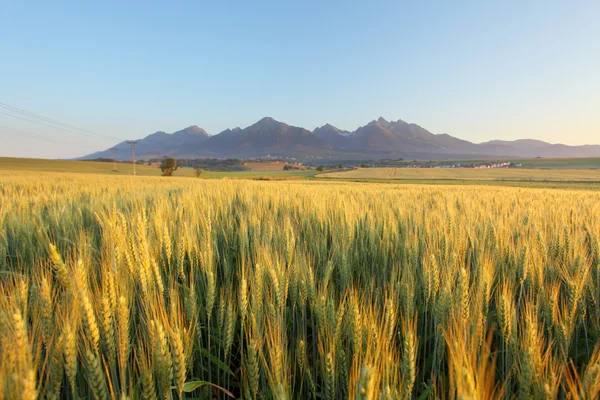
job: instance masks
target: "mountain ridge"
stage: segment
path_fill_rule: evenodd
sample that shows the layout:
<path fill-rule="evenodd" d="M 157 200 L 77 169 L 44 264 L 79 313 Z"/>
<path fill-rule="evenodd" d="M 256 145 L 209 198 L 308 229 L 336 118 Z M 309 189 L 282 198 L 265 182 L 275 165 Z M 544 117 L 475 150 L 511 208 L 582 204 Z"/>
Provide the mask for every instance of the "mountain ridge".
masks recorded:
<path fill-rule="evenodd" d="M 182 158 L 198 158 L 207 157 L 228 158 L 277 157 L 357 159 L 400 157 L 422 159 L 489 157 L 600 157 L 600 145 L 569 146 L 531 139 L 505 140 L 492 140 L 480 143 L 474 143 L 445 133 L 435 134 L 415 123 L 409 123 L 402 120 L 388 121 L 383 117 L 373 120 L 351 132 L 339 129 L 329 122 L 310 131 L 304 128 L 286 124 L 271 117 L 265 117 L 247 127 L 227 129 L 213 136 L 196 124 L 172 133 L 157 131 L 139 140 L 135 148 L 136 159 L 158 158 L 166 156 Z M 131 157 L 130 148 L 125 141 L 116 145 L 115 158 L 125 161 Z M 113 155 L 108 149 L 83 156 L 79 159 L 109 158 Z"/>

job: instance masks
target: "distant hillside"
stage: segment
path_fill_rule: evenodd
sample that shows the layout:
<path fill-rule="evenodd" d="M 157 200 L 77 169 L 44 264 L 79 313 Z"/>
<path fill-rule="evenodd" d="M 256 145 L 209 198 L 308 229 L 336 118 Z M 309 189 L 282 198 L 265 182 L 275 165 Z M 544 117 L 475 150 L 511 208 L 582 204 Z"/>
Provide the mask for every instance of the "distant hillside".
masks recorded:
<path fill-rule="evenodd" d="M 328 144 L 334 148 L 346 149 L 351 147 L 351 141 L 350 137 L 353 133 L 346 131 L 344 131 L 329 124 L 327 124 L 313 130 L 313 134 L 323 141 Z"/>
<path fill-rule="evenodd" d="M 269 156 L 280 157 L 358 159 L 398 157 L 422 159 L 493 157 L 600 157 L 600 145 L 571 146 L 527 139 L 512 141 L 495 140 L 477 144 L 445 134 L 433 134 L 421 126 L 403 121 L 388 121 L 381 117 L 351 132 L 342 130 L 328 124 L 310 131 L 300 127 L 292 126 L 266 117 L 246 128 L 229 129 L 212 136 L 198 126 L 192 126 L 171 134 L 159 131 L 138 140 L 135 150 L 136 158 L 143 159 L 170 156 L 180 158 L 215 157 L 234 157 L 243 158 Z M 114 153 L 117 159 L 123 160 L 131 158 L 130 146 L 123 141 L 115 146 L 118 150 Z M 81 159 L 112 158 L 108 149 L 84 156 Z"/>
<path fill-rule="evenodd" d="M 177 156 L 180 150 L 188 148 L 195 149 L 200 148 L 202 145 L 210 136 L 207 132 L 197 126 L 191 126 L 171 134 L 160 131 L 153 133 L 138 141 L 135 147 L 135 152 L 138 158 L 159 158 L 165 156 Z M 118 148 L 115 152 L 115 158 L 119 160 L 131 159 L 131 148 L 126 142 L 122 142 L 112 147 Z M 112 154 L 110 150 L 101 151 L 82 157 L 82 159 L 112 158 Z"/>
<path fill-rule="evenodd" d="M 240 157 L 253 157 L 271 154 L 283 155 L 304 154 L 323 151 L 329 148 L 328 144 L 306 129 L 295 127 L 277 121 L 267 116 L 254 124 L 244 129 L 226 131 L 214 136 L 204 144 L 203 150 L 218 155 Z"/>
<path fill-rule="evenodd" d="M 571 146 L 562 144 L 552 144 L 536 140 L 524 139 L 513 141 L 504 141 L 496 140 L 482 143 L 478 146 L 487 154 L 495 156 L 509 155 L 517 157 L 546 157 L 551 158 L 555 157 L 560 158 L 583 157 L 596 157 L 600 155 L 599 151 L 600 146 L 594 145 Z"/>

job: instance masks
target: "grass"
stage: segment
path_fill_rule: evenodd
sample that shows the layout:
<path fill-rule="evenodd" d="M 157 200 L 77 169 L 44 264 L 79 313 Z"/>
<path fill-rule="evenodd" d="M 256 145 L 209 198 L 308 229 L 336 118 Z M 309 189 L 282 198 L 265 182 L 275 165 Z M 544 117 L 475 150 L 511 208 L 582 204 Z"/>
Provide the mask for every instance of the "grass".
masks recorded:
<path fill-rule="evenodd" d="M 287 162 L 279 161 L 263 161 L 261 162 L 244 162 L 244 166 L 254 171 L 283 171 L 284 166 L 288 164 Z"/>
<path fill-rule="evenodd" d="M 117 163 L 117 171 L 113 171 L 112 163 L 105 162 L 63 160 L 27 159 L 23 158 L 0 158 L 0 173 L 12 174 L 17 171 L 34 171 L 42 173 L 49 172 L 81 173 L 119 176 L 128 175 L 133 175 L 133 167 L 131 163 Z M 313 171 L 295 171 L 253 170 L 251 171 L 229 172 L 219 172 L 203 171 L 200 178 L 209 179 L 219 179 L 223 178 L 248 179 L 264 178 L 277 179 L 295 179 L 314 175 Z M 140 176 L 161 176 L 161 171 L 157 166 L 140 165 L 136 165 L 136 174 Z M 195 171 L 190 168 L 178 168 L 174 173 L 173 177 L 195 177 Z"/>
<path fill-rule="evenodd" d="M 90 174 L 125 175 L 132 175 L 133 167 L 131 163 L 117 163 L 117 171 L 113 171 L 113 165 L 109 162 L 79 161 L 69 160 L 53 160 L 37 159 L 15 158 L 0 158 L 0 171 L 27 171 L 50 172 L 86 173 Z M 136 165 L 136 173 L 141 176 L 160 176 L 161 172 L 158 167 L 143 165 Z M 193 170 L 181 169 L 175 172 L 175 176 L 194 176 Z"/>
<path fill-rule="evenodd" d="M 492 159 L 458 160 L 449 160 L 453 163 L 468 164 L 476 164 L 488 162 L 505 162 L 522 163 L 524 168 L 547 169 L 600 169 L 600 157 L 583 157 L 581 158 L 528 158 L 514 159 L 506 158 Z"/>
<path fill-rule="evenodd" d="M 554 169 L 600 169 L 600 158 L 589 158 L 545 158 L 521 159 L 507 160 L 516 163 L 522 163 L 525 168 Z"/>
<path fill-rule="evenodd" d="M 273 163 L 256 163 L 266 165 L 265 170 L 254 169 L 250 171 L 228 172 L 219 172 L 203 171 L 201 179 L 218 179 L 299 180 L 318 178 L 339 179 L 357 182 L 395 181 L 407 184 L 464 185 L 478 185 L 561 188 L 576 189 L 600 189 L 600 170 L 578 170 L 504 169 L 488 169 L 484 170 L 466 169 L 424 169 L 380 168 L 362 169 L 350 171 L 316 174 L 314 170 L 294 170 L 286 171 L 273 169 Z M 42 174 L 50 172 L 80 173 L 119 176 L 132 176 L 132 165 L 128 163 L 118 163 L 116 172 L 112 170 L 112 163 L 85 161 L 0 158 L 0 174 L 11 175 L 18 171 L 30 171 Z M 545 160 L 536 159 L 531 161 L 551 163 L 538 165 L 573 166 L 589 165 L 599 159 L 567 159 Z M 157 166 L 137 165 L 136 169 L 138 176 L 160 176 L 161 172 Z M 174 173 L 174 177 L 195 177 L 194 170 L 186 168 L 180 168 Z"/>
<path fill-rule="evenodd" d="M 503 187 L 528 188 L 538 188 L 576 190 L 600 190 L 600 182 L 566 181 L 549 181 L 505 180 L 491 180 L 461 179 L 403 179 L 399 180 L 385 179 L 337 178 L 327 178 L 323 181 L 332 181 L 362 183 L 396 184 L 407 185 L 424 185 L 447 186 L 480 186 Z"/>
<path fill-rule="evenodd" d="M 208 179 L 220 179 L 224 178 L 239 179 L 256 179 L 260 178 L 267 179 L 302 179 L 302 178 L 314 176 L 314 171 L 304 170 L 277 171 L 273 170 L 255 170 L 251 171 L 221 172 L 203 171 L 201 177 Z"/>
<path fill-rule="evenodd" d="M 459 168 L 444 169 L 432 168 L 362 168 L 354 170 L 322 174 L 318 177 L 332 179 L 359 179 L 382 180 L 450 180 L 467 181 L 471 180 L 483 182 L 488 181 L 510 181 L 533 182 L 585 182 L 600 183 L 600 170 L 548 170 L 519 168 L 501 169 L 481 169 Z"/>
<path fill-rule="evenodd" d="M 20 171 L 0 174 L 0 398 L 172 399 L 177 398 L 317 399 L 554 398 L 598 398 L 600 385 L 600 193 L 593 191 L 447 185 L 410 185 L 319 180 L 255 181 L 248 179 L 203 180 Z"/>

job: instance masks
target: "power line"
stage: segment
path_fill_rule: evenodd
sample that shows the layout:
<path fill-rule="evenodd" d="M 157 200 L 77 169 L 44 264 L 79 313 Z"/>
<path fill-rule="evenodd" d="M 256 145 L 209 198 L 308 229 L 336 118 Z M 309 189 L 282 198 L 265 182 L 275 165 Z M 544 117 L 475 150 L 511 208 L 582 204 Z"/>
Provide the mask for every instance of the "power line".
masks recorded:
<path fill-rule="evenodd" d="M 54 129 L 72 133 L 78 134 L 78 132 L 64 128 L 54 126 L 50 125 L 37 121 L 13 115 L 0 111 L 0 114 L 5 115 L 22 120 L 29 122 L 35 123 L 36 124 Z M 90 137 L 94 137 L 94 136 L 84 133 L 79 133 L 81 134 Z"/>
<path fill-rule="evenodd" d="M 36 114 L 13 106 L 0 102 L 0 107 L 7 109 L 11 111 L 16 112 L 27 115 L 34 118 L 42 120 L 71 129 L 99 136 L 105 136 L 86 129 L 79 128 L 75 126 L 59 121 Z"/>
<path fill-rule="evenodd" d="M 100 134 L 86 129 L 79 128 L 73 125 L 39 115 L 4 103 L 0 102 L 0 108 L 15 113 L 21 114 L 22 116 L 15 115 L 0 111 L 1 114 L 27 121 L 51 128 L 88 136 L 93 136 L 110 139 L 119 140 L 119 139 L 109 136 Z M 37 120 L 30 119 L 32 118 Z"/>
<path fill-rule="evenodd" d="M 61 143 L 55 140 L 37 135 L 27 133 L 11 131 L 0 128 L 0 133 L 18 136 L 25 136 L 34 138 L 52 143 L 61 144 Z"/>
<path fill-rule="evenodd" d="M 104 138 L 116 139 L 116 138 L 94 132 L 90 130 L 76 127 L 76 126 L 46 117 L 12 106 L 4 103 L 0 102 L 0 107 L 12 112 L 16 112 L 20 114 L 25 115 L 49 123 L 53 124 L 72 131 L 83 133 Z"/>
<path fill-rule="evenodd" d="M 66 141 L 61 139 L 60 141 L 56 139 L 47 137 L 39 134 L 14 128 L 3 126 L 0 125 L 0 132 L 10 134 L 17 136 L 26 136 L 43 140 L 48 141 L 54 143 L 58 143 L 63 144 L 66 142 L 71 144 L 84 145 L 88 145 L 89 143 L 80 142 L 76 141 L 68 140 Z"/>

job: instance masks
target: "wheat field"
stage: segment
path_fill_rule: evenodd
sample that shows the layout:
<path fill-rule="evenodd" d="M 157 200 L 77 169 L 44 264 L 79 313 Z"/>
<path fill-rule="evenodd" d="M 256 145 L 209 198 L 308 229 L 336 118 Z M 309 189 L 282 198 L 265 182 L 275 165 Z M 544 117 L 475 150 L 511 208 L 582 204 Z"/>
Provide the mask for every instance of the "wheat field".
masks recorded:
<path fill-rule="evenodd" d="M 536 169 L 514 168 L 408 168 L 376 167 L 378 168 L 361 168 L 348 171 L 326 173 L 319 176 L 324 178 L 349 179 L 388 180 L 429 180 L 504 181 L 529 182 L 583 182 L 600 183 L 600 169 Z"/>
<path fill-rule="evenodd" d="M 209 180 L 27 173 L 0 176 L 0 375 L 3 386 L 0 399 L 204 399 L 208 398 L 283 399 L 472 399 L 547 398 L 598 399 L 600 385 L 600 192 L 497 187 L 404 185 L 342 182 Z"/>

